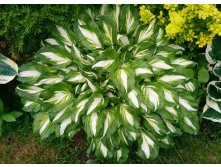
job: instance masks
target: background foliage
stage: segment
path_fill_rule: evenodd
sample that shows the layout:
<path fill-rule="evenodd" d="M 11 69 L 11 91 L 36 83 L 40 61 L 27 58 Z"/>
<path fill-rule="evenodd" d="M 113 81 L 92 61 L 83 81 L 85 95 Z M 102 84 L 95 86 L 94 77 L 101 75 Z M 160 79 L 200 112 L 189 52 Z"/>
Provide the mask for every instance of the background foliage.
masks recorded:
<path fill-rule="evenodd" d="M 40 46 L 41 39 L 45 39 L 50 36 L 53 28 L 55 24 L 64 26 L 73 25 L 75 24 L 78 17 L 79 12 L 84 10 L 83 9 L 89 5 L 1 5 L 0 10 L 1 15 L 0 16 L 0 52 L 4 52 L 6 55 L 10 55 L 13 59 L 18 61 L 25 60 L 24 58 L 29 56 L 34 54 L 32 53 L 38 50 Z M 90 5 L 94 7 L 96 5 Z"/>

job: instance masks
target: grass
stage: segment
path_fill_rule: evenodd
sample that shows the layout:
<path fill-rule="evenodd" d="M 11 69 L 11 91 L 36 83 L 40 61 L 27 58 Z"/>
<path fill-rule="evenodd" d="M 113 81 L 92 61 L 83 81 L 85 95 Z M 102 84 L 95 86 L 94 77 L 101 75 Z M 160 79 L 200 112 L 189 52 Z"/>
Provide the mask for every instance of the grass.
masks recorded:
<path fill-rule="evenodd" d="M 43 141 L 42 141 L 37 137 L 32 134 L 32 123 L 30 118 L 26 118 L 29 116 L 22 116 L 24 117 L 14 123 L 5 124 L 3 135 L 0 141 L 0 163 L 30 163 L 57 163 L 61 164 L 70 163 L 102 163 L 99 161 L 91 159 L 87 156 L 85 147 L 75 147 L 74 142 L 63 138 L 49 138 Z M 197 136 L 186 134 L 175 139 L 175 146 L 170 149 L 161 149 L 159 156 L 156 160 L 152 161 L 143 161 L 136 157 L 129 160 L 127 163 L 195 163 L 221 163 L 221 158 L 220 154 L 221 150 L 221 138 L 220 134 L 221 125 L 212 123 L 211 122 L 203 121 L 202 128 Z"/>

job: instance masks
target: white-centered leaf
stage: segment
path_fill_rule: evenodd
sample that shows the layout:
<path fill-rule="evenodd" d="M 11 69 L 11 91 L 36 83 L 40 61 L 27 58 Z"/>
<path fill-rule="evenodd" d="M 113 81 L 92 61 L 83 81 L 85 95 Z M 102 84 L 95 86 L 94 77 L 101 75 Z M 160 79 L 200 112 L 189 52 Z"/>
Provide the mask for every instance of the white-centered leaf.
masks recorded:
<path fill-rule="evenodd" d="M 181 80 L 185 80 L 187 78 L 185 76 L 179 75 L 165 75 L 159 78 L 159 80 L 166 82 L 172 82 Z"/>
<path fill-rule="evenodd" d="M 71 118 L 69 117 L 70 118 L 66 118 L 66 119 L 62 121 L 60 129 L 60 135 L 63 135 L 65 130 L 70 123 L 71 125 Z"/>
<path fill-rule="evenodd" d="M 56 26 L 56 27 L 60 34 L 63 38 L 64 39 L 63 42 L 66 42 L 64 43 L 70 46 L 72 45 L 72 42 L 69 36 L 67 31 L 63 28 L 60 26 Z"/>
<path fill-rule="evenodd" d="M 98 38 L 98 37 L 94 32 L 90 31 L 89 30 L 84 28 L 80 26 L 79 27 L 79 28 L 82 34 L 85 38 L 93 47 L 99 49 L 97 48 L 102 48 L 102 45 L 99 39 Z"/>
<path fill-rule="evenodd" d="M 61 102 L 62 100 L 67 101 L 71 98 L 71 94 L 69 92 L 61 91 L 55 91 L 53 96 L 50 98 L 46 100 L 43 101 L 46 103 L 50 103 L 57 104 Z"/>
<path fill-rule="evenodd" d="M 138 38 L 138 42 L 136 43 L 139 43 L 148 39 L 153 35 L 154 31 L 154 27 L 156 20 L 157 19 L 155 19 L 151 21 L 148 27 L 140 31 Z"/>
<path fill-rule="evenodd" d="M 97 126 L 98 116 L 96 112 L 94 112 L 93 114 L 92 112 L 91 119 L 91 127 L 92 133 L 95 137 L 97 130 Z"/>
<path fill-rule="evenodd" d="M 128 77 L 126 73 L 122 68 L 119 72 L 120 74 L 121 83 L 122 82 L 126 92 L 127 92 L 128 85 L 127 84 L 127 79 Z"/>
<path fill-rule="evenodd" d="M 179 59 L 175 59 L 171 64 L 177 65 L 185 67 L 186 66 L 192 65 L 194 62 L 183 58 L 177 58 Z"/>
<path fill-rule="evenodd" d="M 18 76 L 21 77 L 29 77 L 38 78 L 41 74 L 39 71 L 35 70 L 31 70 L 27 71 L 22 71 L 18 73 Z"/>
<path fill-rule="evenodd" d="M 128 93 L 128 97 L 129 99 L 133 104 L 136 108 L 139 108 L 139 104 L 137 96 L 137 93 L 134 89 L 132 90 Z"/>
<path fill-rule="evenodd" d="M 136 71 L 135 72 L 138 77 L 138 75 L 147 74 L 153 74 L 151 70 L 146 68 L 138 68 L 134 70 Z"/>
<path fill-rule="evenodd" d="M 76 112 L 74 120 L 76 122 L 78 122 L 80 113 L 84 110 L 89 99 L 88 98 L 81 101 L 76 105 L 76 109 L 75 114 Z"/>
<path fill-rule="evenodd" d="M 191 120 L 187 117 L 184 117 L 184 121 L 187 125 L 196 130 L 196 128 L 193 124 Z"/>
<path fill-rule="evenodd" d="M 87 115 L 88 115 L 96 108 L 104 103 L 104 101 L 103 96 L 99 96 L 99 97 L 94 98 L 92 103 L 91 104 L 88 108 Z"/>
<path fill-rule="evenodd" d="M 191 103 L 187 100 L 182 98 L 179 98 L 179 104 L 183 106 L 185 108 L 190 111 L 197 111 L 197 109 L 192 107 L 190 104 Z"/>
<path fill-rule="evenodd" d="M 96 63 L 91 67 L 94 68 L 105 68 L 103 69 L 108 68 L 112 63 L 113 65 L 114 60 L 103 60 L 105 61 L 100 61 Z"/>
<path fill-rule="evenodd" d="M 154 147 L 155 143 L 154 142 L 145 132 L 141 132 L 142 142 L 141 149 L 144 153 L 147 159 L 151 158 L 150 157 L 150 151 L 151 147 Z"/>
<path fill-rule="evenodd" d="M 47 128 L 50 123 L 50 119 L 48 118 L 45 120 L 43 120 L 44 122 L 39 131 L 40 136 L 46 128 Z"/>
<path fill-rule="evenodd" d="M 70 59 L 66 57 L 62 57 L 58 54 L 51 52 L 41 52 L 43 53 L 39 53 L 51 61 L 59 65 L 64 64 L 72 61 Z"/>
<path fill-rule="evenodd" d="M 17 87 L 18 90 L 24 92 L 31 94 L 36 94 L 42 92 L 44 89 L 41 88 L 36 86 L 26 86 L 28 87 L 24 88 Z"/>

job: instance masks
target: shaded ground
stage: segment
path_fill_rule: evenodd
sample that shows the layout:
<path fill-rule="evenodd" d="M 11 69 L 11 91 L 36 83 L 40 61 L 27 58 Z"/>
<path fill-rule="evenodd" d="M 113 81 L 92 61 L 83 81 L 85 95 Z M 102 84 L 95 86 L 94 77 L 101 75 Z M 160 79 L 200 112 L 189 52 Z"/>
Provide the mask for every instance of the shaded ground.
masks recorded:
<path fill-rule="evenodd" d="M 53 138 L 41 141 L 36 137 L 32 134 L 32 130 L 31 123 L 30 119 L 24 118 L 17 121 L 19 122 L 9 124 L 5 124 L 5 130 L 1 138 L 0 143 L 0 163 L 89 163 L 102 163 L 99 161 L 93 160 L 89 160 L 86 154 L 86 149 L 84 148 L 75 147 L 74 142 L 65 139 Z M 167 150 L 161 149 L 158 159 L 151 161 L 142 161 L 137 158 L 130 159 L 127 163 L 221 163 L 221 135 L 219 135 L 221 129 L 220 125 L 215 124 L 205 121 L 203 125 L 202 124 L 202 129 L 197 136 L 194 136 L 186 134 L 182 136 L 175 139 L 175 147 Z"/>

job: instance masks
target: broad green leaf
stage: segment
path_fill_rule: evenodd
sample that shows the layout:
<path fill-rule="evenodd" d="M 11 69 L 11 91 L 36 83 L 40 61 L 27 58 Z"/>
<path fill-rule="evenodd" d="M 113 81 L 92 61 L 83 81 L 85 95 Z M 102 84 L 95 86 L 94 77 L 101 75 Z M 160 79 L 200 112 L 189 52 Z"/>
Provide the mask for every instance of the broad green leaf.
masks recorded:
<path fill-rule="evenodd" d="M 21 112 L 14 111 L 12 112 L 8 113 L 16 119 L 22 115 L 24 114 Z"/>
<path fill-rule="evenodd" d="M 7 122 L 15 122 L 16 120 L 16 118 L 12 115 L 10 114 L 12 113 L 5 113 L 2 115 L 2 119 Z"/>
<path fill-rule="evenodd" d="M 149 63 L 151 66 L 154 72 L 156 71 L 169 70 L 175 69 L 170 65 L 165 62 L 165 61 L 157 59 L 153 59 L 155 60 L 150 61 L 150 63 Z"/>
<path fill-rule="evenodd" d="M 208 70 L 203 67 L 199 70 L 198 75 L 198 81 L 203 83 L 207 83 L 209 79 L 209 75 Z"/>
<path fill-rule="evenodd" d="M 71 121 L 71 117 L 67 117 L 69 118 L 64 119 L 61 124 L 60 129 L 60 135 L 63 135 L 65 130 L 70 123 L 71 125 L 72 119 Z"/>

